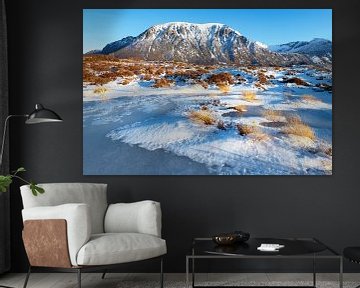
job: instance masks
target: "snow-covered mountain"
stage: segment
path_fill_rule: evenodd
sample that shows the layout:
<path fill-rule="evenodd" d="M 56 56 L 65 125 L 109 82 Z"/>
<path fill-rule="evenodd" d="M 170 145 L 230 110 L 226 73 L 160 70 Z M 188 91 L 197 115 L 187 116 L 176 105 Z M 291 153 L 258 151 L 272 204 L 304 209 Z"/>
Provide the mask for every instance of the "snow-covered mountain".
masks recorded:
<path fill-rule="evenodd" d="M 103 54 L 108 54 L 112 53 L 129 45 L 135 41 L 136 39 L 136 37 L 129 36 L 122 39 L 108 44 L 101 50 Z"/>
<path fill-rule="evenodd" d="M 310 41 L 299 41 L 287 43 L 286 44 L 274 45 L 269 46 L 269 50 L 280 53 L 297 53 L 320 57 L 327 57 L 332 58 L 332 41 L 320 38 L 316 38 Z"/>
<path fill-rule="evenodd" d="M 295 64 L 311 64 L 315 62 L 308 55 L 300 54 L 283 54 L 271 51 L 266 45 L 256 41 L 251 41 L 240 33 L 226 25 L 218 23 L 197 24 L 184 22 L 172 22 L 164 24 L 154 25 L 136 37 L 129 36 L 118 41 L 113 42 L 105 46 L 102 51 L 103 54 L 110 54 L 120 58 L 138 58 L 147 60 L 164 61 L 180 61 L 201 64 L 218 64 L 220 63 L 249 65 L 253 64 L 266 65 L 280 65 L 285 66 Z M 318 63 L 322 61 L 317 59 Z"/>
<path fill-rule="evenodd" d="M 85 53 L 85 55 L 98 54 L 103 54 L 102 50 L 96 49 L 92 50 L 91 50 Z"/>

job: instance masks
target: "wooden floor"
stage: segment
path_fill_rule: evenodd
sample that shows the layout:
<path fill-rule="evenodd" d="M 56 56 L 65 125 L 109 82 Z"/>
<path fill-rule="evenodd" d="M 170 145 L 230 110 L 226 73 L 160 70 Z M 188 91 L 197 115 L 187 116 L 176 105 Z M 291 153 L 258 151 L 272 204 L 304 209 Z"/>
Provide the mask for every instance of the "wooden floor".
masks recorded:
<path fill-rule="evenodd" d="M 105 280 L 101 280 L 101 273 L 83 273 L 82 278 L 83 288 L 92 287 L 104 287 L 108 288 L 127 287 L 132 287 L 132 281 L 137 288 L 140 283 L 158 283 L 159 278 L 159 274 L 151 274 L 153 273 L 142 274 L 108 273 Z M 292 281 L 296 282 L 307 281 L 311 282 L 312 278 L 312 274 L 300 273 L 302 274 L 276 273 L 269 274 L 263 273 L 249 273 L 233 274 L 223 273 L 221 274 L 213 273 L 211 274 L 198 274 L 197 281 L 220 281 L 230 279 L 234 281 L 249 280 L 259 282 L 259 285 L 272 281 Z M 76 277 L 76 273 L 33 273 L 30 278 L 28 288 L 73 288 L 77 287 Z M 10 273 L 0 276 L 0 285 L 8 286 L 16 288 L 22 288 L 26 274 L 14 274 Z M 180 287 L 185 287 L 185 274 L 165 274 L 165 288 Z M 360 273 L 344 274 L 344 286 L 347 287 L 356 283 L 360 284 Z M 318 281 L 334 281 L 335 284 L 338 279 L 338 274 L 332 273 L 320 273 L 316 275 Z M 126 283 L 124 286 L 120 283 Z"/>

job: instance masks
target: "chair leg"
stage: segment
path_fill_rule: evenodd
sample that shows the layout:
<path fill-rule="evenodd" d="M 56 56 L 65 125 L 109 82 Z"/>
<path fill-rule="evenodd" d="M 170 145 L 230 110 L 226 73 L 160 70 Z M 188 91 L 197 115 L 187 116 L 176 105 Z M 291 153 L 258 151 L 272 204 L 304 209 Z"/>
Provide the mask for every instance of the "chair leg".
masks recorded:
<path fill-rule="evenodd" d="M 29 278 L 31 273 L 31 265 L 30 265 L 27 273 L 23 287 L 24 288 L 26 288 L 28 283 Z"/>
<path fill-rule="evenodd" d="M 101 279 L 105 279 L 105 276 L 107 272 L 107 270 L 104 270 L 103 274 L 102 275 Z"/>
<path fill-rule="evenodd" d="M 78 288 L 81 288 L 81 269 L 77 269 L 77 276 Z"/>
<path fill-rule="evenodd" d="M 164 286 L 164 280 L 163 265 L 163 257 L 161 257 L 160 264 L 160 287 L 163 288 Z"/>

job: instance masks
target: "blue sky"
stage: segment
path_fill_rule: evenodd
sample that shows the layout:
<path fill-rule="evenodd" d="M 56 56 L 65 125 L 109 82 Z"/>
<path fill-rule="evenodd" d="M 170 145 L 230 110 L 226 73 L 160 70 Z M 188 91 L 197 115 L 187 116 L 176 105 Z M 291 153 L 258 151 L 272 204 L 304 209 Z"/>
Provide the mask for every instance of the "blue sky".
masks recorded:
<path fill-rule="evenodd" d="M 323 38 L 332 40 L 332 9 L 83 9 L 83 51 L 86 52 L 90 50 L 103 48 L 107 44 L 127 36 L 136 36 L 144 31 L 152 25 L 170 22 L 215 23 L 223 23 L 238 31 L 243 35 L 252 40 L 256 40 L 264 43 L 268 45 L 285 43 L 293 41 L 302 40 L 308 41 L 314 38 Z"/>

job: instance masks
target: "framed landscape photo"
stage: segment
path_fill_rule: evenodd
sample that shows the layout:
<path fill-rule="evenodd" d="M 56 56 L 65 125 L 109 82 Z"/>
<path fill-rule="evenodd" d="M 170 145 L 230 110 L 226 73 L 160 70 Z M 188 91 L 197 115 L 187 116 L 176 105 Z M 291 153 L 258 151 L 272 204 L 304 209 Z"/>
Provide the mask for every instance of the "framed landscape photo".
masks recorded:
<path fill-rule="evenodd" d="M 332 175 L 332 9 L 83 9 L 83 175 Z"/>

